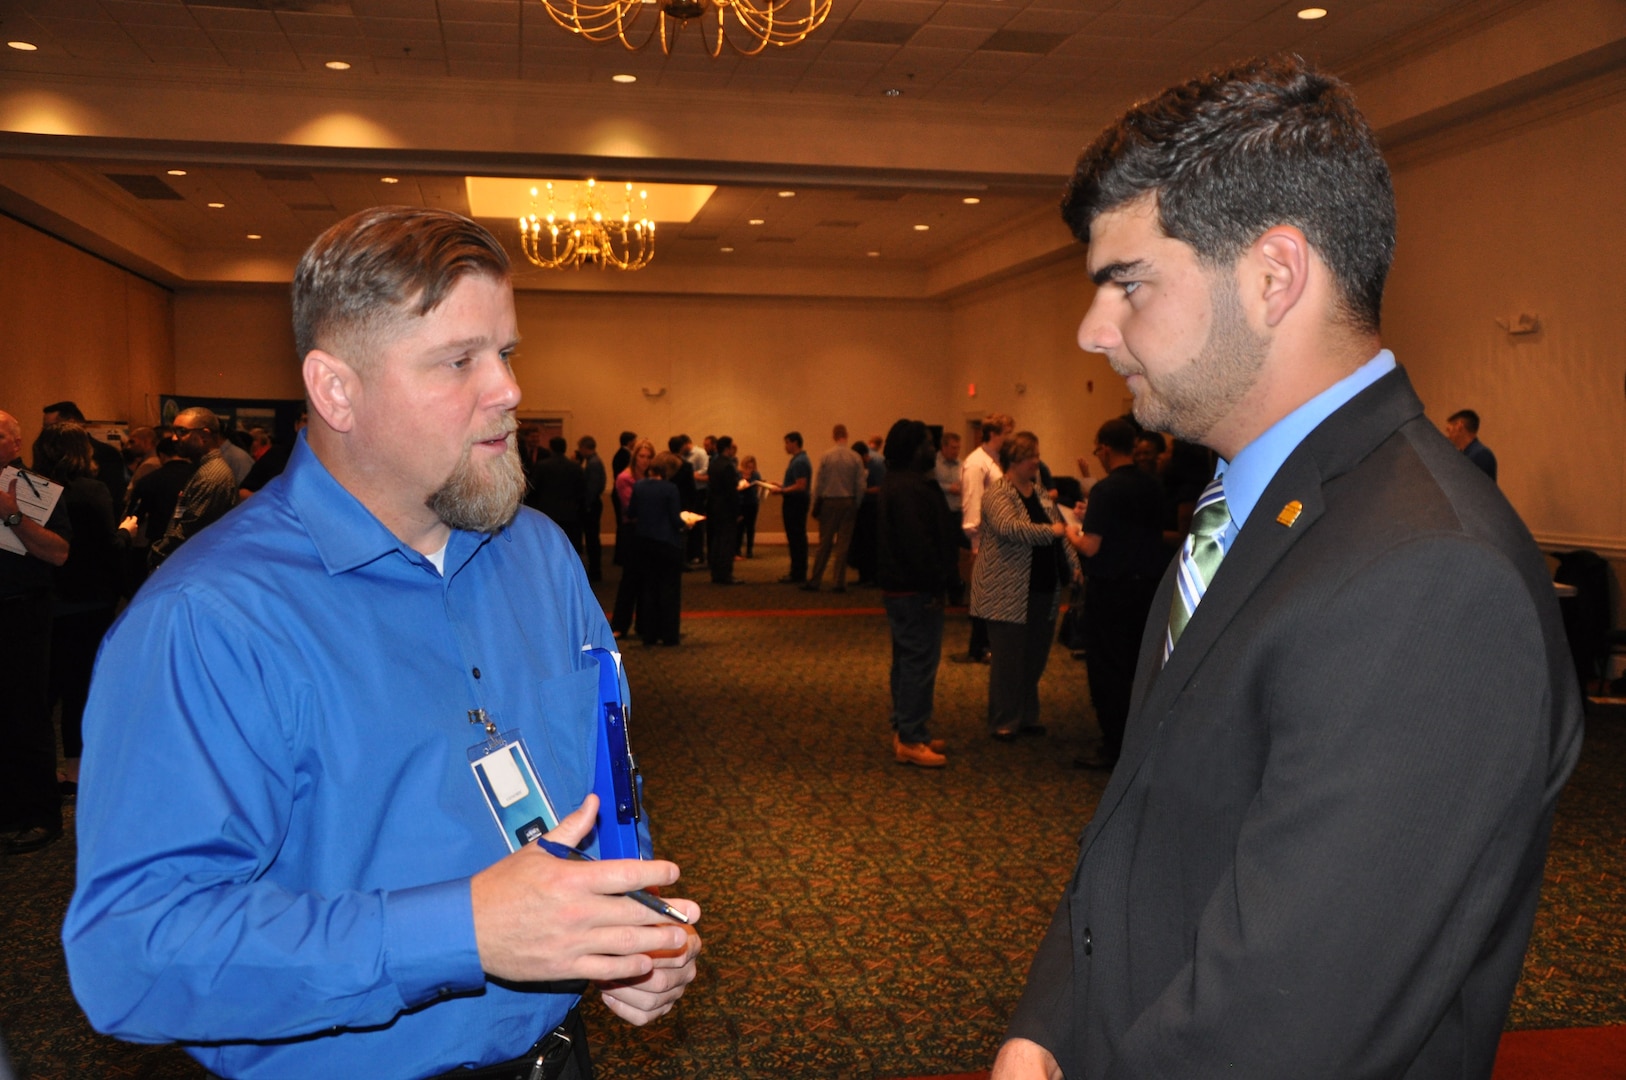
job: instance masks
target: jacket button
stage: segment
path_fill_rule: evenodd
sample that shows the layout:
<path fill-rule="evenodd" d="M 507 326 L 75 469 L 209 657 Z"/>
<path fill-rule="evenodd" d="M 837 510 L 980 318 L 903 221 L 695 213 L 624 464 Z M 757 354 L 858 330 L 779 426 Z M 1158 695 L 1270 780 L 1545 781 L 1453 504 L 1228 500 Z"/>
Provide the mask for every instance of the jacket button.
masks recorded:
<path fill-rule="evenodd" d="M 1091 931 L 1089 927 L 1085 927 L 1083 934 L 1083 951 L 1086 956 L 1092 955 L 1093 949 L 1093 943 Z"/>

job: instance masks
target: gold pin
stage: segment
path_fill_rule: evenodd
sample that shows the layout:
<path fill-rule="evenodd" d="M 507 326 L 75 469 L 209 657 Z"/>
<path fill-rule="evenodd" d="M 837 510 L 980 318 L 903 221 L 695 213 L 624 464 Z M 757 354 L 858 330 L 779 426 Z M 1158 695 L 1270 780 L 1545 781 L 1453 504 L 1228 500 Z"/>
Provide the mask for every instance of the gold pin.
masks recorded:
<path fill-rule="evenodd" d="M 1287 502 L 1275 519 L 1282 525 L 1291 528 L 1296 522 L 1303 508 L 1302 503 L 1297 500 Z"/>

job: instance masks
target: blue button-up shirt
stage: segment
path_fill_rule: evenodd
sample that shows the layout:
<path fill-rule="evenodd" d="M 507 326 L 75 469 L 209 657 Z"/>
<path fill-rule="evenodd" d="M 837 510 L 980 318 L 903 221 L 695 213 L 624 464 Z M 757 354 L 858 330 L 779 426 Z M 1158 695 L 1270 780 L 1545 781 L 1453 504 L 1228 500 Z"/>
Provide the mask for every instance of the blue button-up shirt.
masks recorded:
<path fill-rule="evenodd" d="M 597 669 L 581 648 L 614 644 L 576 556 L 556 526 L 528 509 L 496 536 L 454 531 L 444 553 L 444 572 L 397 539 L 331 476 L 301 439 L 283 476 L 187 544 L 142 589 L 103 644 L 86 714 L 77 886 L 63 932 L 73 990 L 97 1029 L 137 1042 L 183 1041 L 209 1070 L 231 1077 L 419 1076 L 514 1057 L 561 1020 L 576 994 L 488 983 L 476 952 L 469 877 L 509 853 L 469 767 L 468 750 L 484 738 L 466 714 L 483 707 L 502 731 L 521 730 L 542 783 L 561 816 L 577 806 L 593 785 Z"/>
<path fill-rule="evenodd" d="M 1219 539 L 1223 549 L 1227 551 L 1265 490 L 1289 455 L 1325 419 L 1397 365 L 1392 352 L 1384 349 L 1352 373 L 1301 405 L 1243 448 L 1231 462 L 1220 461 L 1215 473 L 1224 477 L 1224 493 L 1231 521 Z"/>

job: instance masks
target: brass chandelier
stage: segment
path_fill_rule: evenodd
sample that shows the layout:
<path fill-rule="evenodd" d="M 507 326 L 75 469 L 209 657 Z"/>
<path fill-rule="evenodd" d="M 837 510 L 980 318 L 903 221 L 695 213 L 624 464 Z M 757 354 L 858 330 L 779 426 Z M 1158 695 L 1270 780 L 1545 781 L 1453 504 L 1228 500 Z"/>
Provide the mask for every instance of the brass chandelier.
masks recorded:
<path fill-rule="evenodd" d="M 785 47 L 800 43 L 826 20 L 831 8 L 831 0 L 607 0 L 598 4 L 576 0 L 542 0 L 551 18 L 562 27 L 595 42 L 618 40 L 629 50 L 637 51 L 658 36 L 663 53 L 668 53 L 679 32 L 691 21 L 697 21 L 706 49 L 714 59 L 720 56 L 725 44 L 743 56 L 755 56 L 769 46 Z M 725 15 L 730 12 L 751 42 L 742 47 L 725 29 Z M 636 26 L 647 9 L 654 9 L 653 23 L 640 40 L 634 41 Z"/>
<path fill-rule="evenodd" d="M 545 269 L 580 268 L 584 266 L 611 267 L 625 271 L 640 270 L 653 260 L 655 223 L 648 215 L 647 191 L 638 192 L 639 218 L 633 219 L 633 183 L 626 183 L 624 212 L 618 218 L 605 216 L 595 178 L 578 187 L 573 207 L 562 218 L 557 211 L 554 183 L 546 183 L 547 212 L 539 218 L 535 201 L 540 192 L 532 187 L 532 212 L 518 219 L 523 252 L 530 263 Z"/>

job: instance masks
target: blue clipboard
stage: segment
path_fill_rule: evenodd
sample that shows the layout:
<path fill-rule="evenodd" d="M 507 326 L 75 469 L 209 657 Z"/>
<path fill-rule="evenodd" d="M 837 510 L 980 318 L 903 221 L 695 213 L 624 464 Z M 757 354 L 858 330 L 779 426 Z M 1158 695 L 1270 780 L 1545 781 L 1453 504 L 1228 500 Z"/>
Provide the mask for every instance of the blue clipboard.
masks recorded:
<path fill-rule="evenodd" d="M 583 651 L 598 664 L 599 676 L 599 722 L 597 726 L 597 751 L 593 789 L 600 803 L 596 835 L 600 859 L 652 858 L 642 804 L 642 779 L 630 747 L 627 729 L 629 714 L 627 687 L 619 653 L 600 647 L 584 646 Z"/>

